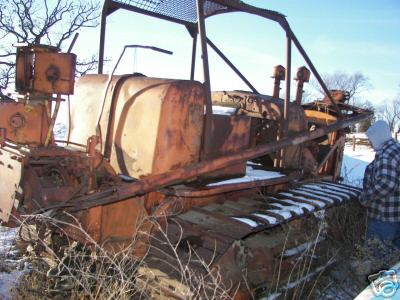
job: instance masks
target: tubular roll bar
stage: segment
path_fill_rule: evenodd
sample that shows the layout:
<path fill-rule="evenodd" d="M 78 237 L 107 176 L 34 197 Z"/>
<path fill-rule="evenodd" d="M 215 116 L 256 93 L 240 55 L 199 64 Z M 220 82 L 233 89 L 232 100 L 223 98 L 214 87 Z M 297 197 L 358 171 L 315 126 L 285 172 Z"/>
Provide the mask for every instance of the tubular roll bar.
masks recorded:
<path fill-rule="evenodd" d="M 196 36 L 199 35 L 201 52 L 202 52 L 204 84 L 206 98 L 205 133 L 203 139 L 203 158 L 208 155 L 210 144 L 209 137 L 211 136 L 212 110 L 209 67 L 207 48 L 207 43 L 246 84 L 254 93 L 258 92 L 246 78 L 206 36 L 205 18 L 221 13 L 236 12 L 244 12 L 262 17 L 278 23 L 286 33 L 287 44 L 286 51 L 286 95 L 284 100 L 283 125 L 282 136 L 287 135 L 287 126 L 289 115 L 291 63 L 292 43 L 293 43 L 306 62 L 311 71 L 327 96 L 338 115 L 339 119 L 344 118 L 339 108 L 315 67 L 290 27 L 285 16 L 279 13 L 264 9 L 257 8 L 239 1 L 225 0 L 207 0 L 221 5 L 227 8 L 224 12 L 216 12 L 206 17 L 204 13 L 204 4 L 205 0 L 196 0 L 197 26 L 193 23 L 165 15 L 160 14 L 130 5 L 110 0 L 105 0 L 102 11 L 101 20 L 98 73 L 103 74 L 106 22 L 107 17 L 117 10 L 122 9 L 135 12 L 180 24 L 186 26 L 193 39 L 190 79 L 194 79 L 196 45 Z"/>

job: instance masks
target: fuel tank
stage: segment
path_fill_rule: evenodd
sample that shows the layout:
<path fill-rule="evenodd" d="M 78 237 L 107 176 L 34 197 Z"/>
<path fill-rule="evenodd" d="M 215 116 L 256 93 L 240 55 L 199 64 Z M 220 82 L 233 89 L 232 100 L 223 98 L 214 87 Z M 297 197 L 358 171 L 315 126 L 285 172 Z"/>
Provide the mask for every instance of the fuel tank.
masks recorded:
<path fill-rule="evenodd" d="M 204 99 L 203 88 L 200 83 L 192 81 L 150 78 L 131 75 L 109 77 L 105 75 L 87 75 L 79 79 L 76 86 L 76 94 L 72 103 L 70 140 L 84 145 L 88 136 L 99 135 L 101 139 L 100 145 L 105 156 L 111 163 L 116 172 L 136 178 L 147 175 L 161 173 L 198 162 L 199 158 L 202 135 L 204 114 Z"/>

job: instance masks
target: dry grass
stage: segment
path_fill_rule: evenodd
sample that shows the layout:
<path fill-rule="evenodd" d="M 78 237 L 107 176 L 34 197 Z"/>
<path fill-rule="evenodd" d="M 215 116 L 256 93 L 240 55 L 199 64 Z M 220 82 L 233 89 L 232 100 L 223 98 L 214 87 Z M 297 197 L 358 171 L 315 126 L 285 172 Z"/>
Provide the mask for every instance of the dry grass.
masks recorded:
<path fill-rule="evenodd" d="M 278 265 L 275 287 L 263 295 L 263 299 L 339 299 L 343 300 L 352 299 L 360 293 L 369 283 L 367 276 L 380 270 L 385 269 L 397 262 L 400 254 L 397 250 L 390 251 L 386 256 L 382 257 L 382 253 L 387 250 L 379 240 L 365 240 L 366 218 L 366 209 L 356 202 L 349 202 L 344 205 L 325 211 L 325 217 L 319 224 L 310 224 L 311 228 L 306 229 L 309 234 L 309 240 L 315 240 L 301 254 L 294 264 L 287 282 L 284 286 L 278 286 L 281 264 Z M 317 256 L 326 263 L 320 267 L 312 268 L 312 261 Z M 316 242 L 321 236 L 327 239 L 319 245 Z M 281 252 L 286 251 L 286 242 Z"/>
<path fill-rule="evenodd" d="M 194 249 L 189 249 L 189 259 L 181 260 L 178 251 L 178 245 L 170 242 L 165 232 L 161 231 L 162 244 L 169 247 L 157 250 L 165 255 L 166 261 L 174 255 L 176 264 L 170 266 L 179 274 L 178 279 L 172 279 L 147 265 L 147 255 L 141 258 L 135 257 L 135 249 L 140 241 L 134 237 L 129 245 L 117 252 L 106 251 L 104 246 L 96 243 L 80 226 L 78 222 L 68 223 L 41 215 L 30 217 L 30 222 L 43 225 L 46 230 L 36 230 L 32 231 L 28 248 L 32 267 L 31 272 L 25 275 L 15 292 L 16 298 L 33 299 L 146 299 L 168 296 L 179 299 L 230 299 L 229 295 L 221 282 L 221 275 L 215 270 L 211 270 L 210 264 L 202 261 Z M 86 236 L 88 245 L 81 245 L 68 239 L 63 232 L 64 225 L 72 226 Z M 204 272 L 200 274 L 190 268 L 193 263 L 203 266 Z M 36 235 L 37 231 L 42 233 Z"/>
<path fill-rule="evenodd" d="M 288 251 L 293 251 L 293 248 L 288 249 L 288 241 L 291 237 L 291 231 L 290 226 L 286 225 L 289 229 L 286 234 L 286 238 L 281 250 L 279 263 L 276 265 L 271 288 L 261 293 L 257 299 L 315 299 L 315 289 L 320 283 L 321 277 L 335 260 L 335 255 L 325 252 L 326 246 L 324 243 L 326 236 L 326 223 L 324 218 L 325 212 L 321 211 L 318 216 L 311 216 L 305 224 L 304 232 L 305 236 L 304 238 L 305 242 L 297 247 L 299 253 L 293 256 L 292 266 L 286 279 L 282 281 L 283 277 L 281 278 L 283 271 L 283 259 Z"/>
<path fill-rule="evenodd" d="M 147 257 L 136 259 L 134 253 L 135 247 L 139 241 L 134 237 L 129 245 L 119 251 L 112 254 L 101 245 L 96 244 L 84 231 L 77 222 L 67 224 L 79 230 L 87 237 L 89 244 L 82 245 L 70 240 L 62 234 L 65 222 L 41 215 L 31 217 L 30 223 L 42 224 L 22 235 L 26 238 L 28 235 L 30 242 L 28 248 L 32 267 L 30 272 L 25 275 L 15 292 L 16 298 L 34 299 L 150 299 L 168 296 L 180 299 L 231 299 L 226 289 L 222 283 L 222 277 L 217 271 L 211 268 L 210 262 L 203 261 L 193 248 L 188 247 L 186 256 L 183 260 L 178 250 L 178 243 L 170 243 L 166 230 L 160 230 L 158 242 L 169 247 L 156 250 L 164 255 L 166 261 L 171 261 L 176 263 L 170 266 L 178 274 L 177 279 L 172 279 L 156 270 L 149 267 Z M 325 269 L 320 267 L 315 273 L 314 264 L 318 250 L 320 238 L 326 234 L 326 223 L 322 220 L 314 218 L 313 224 L 308 224 L 306 240 L 311 241 L 296 259 L 288 279 L 283 285 L 280 279 L 281 273 L 281 263 L 276 270 L 273 284 L 274 288 L 268 292 L 266 296 L 280 295 L 280 299 L 311 299 Z M 191 268 L 193 264 L 203 266 L 204 272 L 200 274 Z M 287 247 L 286 242 L 282 249 L 281 262 Z M 330 257 L 327 261 L 328 266 L 334 258 Z"/>
<path fill-rule="evenodd" d="M 388 268 L 398 261 L 400 254 L 397 250 L 390 251 L 386 256 L 381 255 L 388 249 L 382 245 L 382 241 L 365 239 L 366 222 L 366 209 L 356 202 L 352 202 L 334 209 L 327 215 L 328 229 L 329 249 L 331 249 L 331 255 L 335 255 L 337 260 L 329 272 L 323 274 L 317 285 L 316 290 L 315 297 L 327 299 L 352 299 L 358 295 L 369 283 L 367 276 L 375 273 L 380 270 Z"/>
<path fill-rule="evenodd" d="M 47 230 L 39 229 L 39 236 L 33 234 L 34 245 L 31 250 L 32 271 L 26 275 L 16 292 L 17 298 L 34 299 L 52 299 L 56 298 L 73 299 L 146 299 L 168 295 L 183 299 L 229 299 L 228 288 L 223 286 L 221 275 L 211 267 L 211 262 L 206 262 L 189 246 L 185 259 L 181 258 L 178 247 L 181 241 L 173 243 L 169 241 L 166 231 L 160 230 L 159 243 L 169 247 L 156 250 L 163 254 L 166 259 L 175 263 L 169 265 L 178 275 L 174 280 L 149 266 L 145 258 L 135 258 L 134 250 L 143 237 L 139 235 L 133 237 L 131 243 L 119 251 L 112 254 L 104 249 L 103 245 L 96 244 L 77 222 L 68 223 L 87 237 L 89 244 L 79 245 L 69 240 L 62 234 L 65 222 L 41 215 L 31 218 L 32 223 L 43 224 Z M 261 296 L 271 299 L 279 295 L 279 299 L 311 299 L 320 298 L 333 299 L 340 294 L 339 299 L 351 299 L 367 285 L 366 275 L 361 275 L 364 262 L 370 262 L 371 273 L 384 267 L 381 261 L 370 254 L 379 249 L 380 243 L 366 243 L 364 238 L 366 221 L 365 208 L 353 202 L 325 212 L 325 217 L 304 230 L 309 233 L 308 240 L 312 241 L 295 262 L 286 283 L 282 286 L 281 277 L 281 261 L 274 273 L 272 288 Z M 332 265 L 334 267 L 314 269 L 315 256 L 325 256 L 321 259 L 326 262 L 325 267 Z M 325 251 L 320 252 L 318 239 L 326 236 L 328 246 Z M 201 275 L 192 268 L 193 264 L 201 265 L 204 271 Z M 393 254 L 390 259 L 398 259 L 398 253 Z M 282 256 L 287 247 L 285 242 L 282 251 Z M 59 234 L 50 234 L 50 232 L 59 232 Z M 354 262 L 362 263 L 356 266 Z M 64 245 L 59 247 L 53 245 Z M 171 289 L 172 284 L 175 288 Z"/>

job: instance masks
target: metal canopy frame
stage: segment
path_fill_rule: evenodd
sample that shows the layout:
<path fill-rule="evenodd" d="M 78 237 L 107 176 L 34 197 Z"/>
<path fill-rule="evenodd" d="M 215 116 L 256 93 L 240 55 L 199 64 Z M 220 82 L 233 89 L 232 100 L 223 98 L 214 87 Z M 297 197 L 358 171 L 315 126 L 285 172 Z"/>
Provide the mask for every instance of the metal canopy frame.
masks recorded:
<path fill-rule="evenodd" d="M 284 101 L 283 124 L 288 124 L 289 114 L 290 90 L 291 66 L 292 44 L 294 44 L 329 99 L 332 105 L 340 118 L 344 117 L 315 67 L 290 27 L 284 15 L 278 12 L 259 8 L 246 4 L 238 0 L 189 0 L 196 2 L 196 11 L 197 19 L 193 22 L 177 18 L 172 15 L 163 14 L 124 3 L 120 0 L 105 0 L 102 11 L 99 52 L 99 58 L 98 73 L 103 74 L 104 55 L 106 28 L 106 21 L 107 17 L 117 10 L 122 9 L 154 17 L 186 26 L 187 29 L 193 40 L 190 80 L 194 80 L 195 62 L 197 43 L 197 35 L 199 35 L 200 45 L 202 54 L 204 85 L 206 97 L 205 133 L 203 139 L 203 158 L 207 155 L 210 145 L 209 137 L 211 136 L 212 109 L 209 68 L 207 46 L 208 44 L 221 58 L 246 84 L 254 93 L 259 93 L 247 79 L 211 41 L 207 37 L 206 33 L 205 18 L 224 13 L 235 12 L 243 12 L 259 16 L 278 23 L 286 34 L 287 43 L 286 52 L 286 93 Z M 206 15 L 204 10 L 205 4 L 213 3 L 225 8 L 222 10 L 216 10 Z M 140 0 L 155 5 L 158 0 Z M 287 126 L 282 127 L 282 136 L 285 136 L 287 132 Z M 164 0 L 159 0 L 162 4 Z"/>

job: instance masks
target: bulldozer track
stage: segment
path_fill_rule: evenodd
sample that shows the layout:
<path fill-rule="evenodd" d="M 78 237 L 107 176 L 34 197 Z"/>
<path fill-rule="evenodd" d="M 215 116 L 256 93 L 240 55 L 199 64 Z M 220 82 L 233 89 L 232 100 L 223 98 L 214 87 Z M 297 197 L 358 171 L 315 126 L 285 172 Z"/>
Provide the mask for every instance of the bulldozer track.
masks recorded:
<path fill-rule="evenodd" d="M 220 204 L 214 203 L 201 207 L 194 207 L 187 212 L 170 218 L 169 223 L 174 222 L 182 225 L 186 229 L 191 226 L 199 231 L 208 232 L 213 233 L 218 236 L 228 236 L 234 238 L 244 238 L 250 234 L 271 228 L 289 222 L 294 219 L 303 217 L 308 214 L 342 204 L 343 202 L 355 199 L 359 196 L 361 189 L 341 184 L 324 181 L 323 182 L 303 184 L 295 188 L 275 193 L 268 193 L 264 196 L 260 196 L 249 199 L 242 198 L 236 201 L 228 200 Z"/>
<path fill-rule="evenodd" d="M 325 181 L 311 183 L 306 183 L 275 193 L 269 193 L 248 198 L 229 199 L 219 203 L 213 203 L 200 207 L 193 207 L 185 213 L 169 217 L 166 224 L 164 233 L 168 239 L 168 243 L 157 233 L 153 239 L 152 246 L 148 256 L 153 263 L 148 264 L 163 272 L 169 278 L 176 276 L 176 268 L 175 255 L 171 249 L 171 245 L 176 245 L 175 251 L 183 262 L 199 272 L 205 272 L 221 259 L 235 246 L 258 234 L 264 234 L 273 241 L 275 239 L 274 235 L 279 235 L 281 227 L 296 220 L 307 223 L 308 217 L 317 215 L 316 213 L 345 203 L 354 200 L 359 196 L 361 189 L 347 185 Z M 277 258 L 281 256 L 289 260 L 298 258 L 301 253 L 305 251 L 306 247 L 320 242 L 324 238 L 320 238 L 310 242 L 303 238 L 292 242 L 276 245 L 265 243 L 262 247 L 269 251 L 271 256 Z M 292 254 L 283 255 L 283 247 Z"/>

